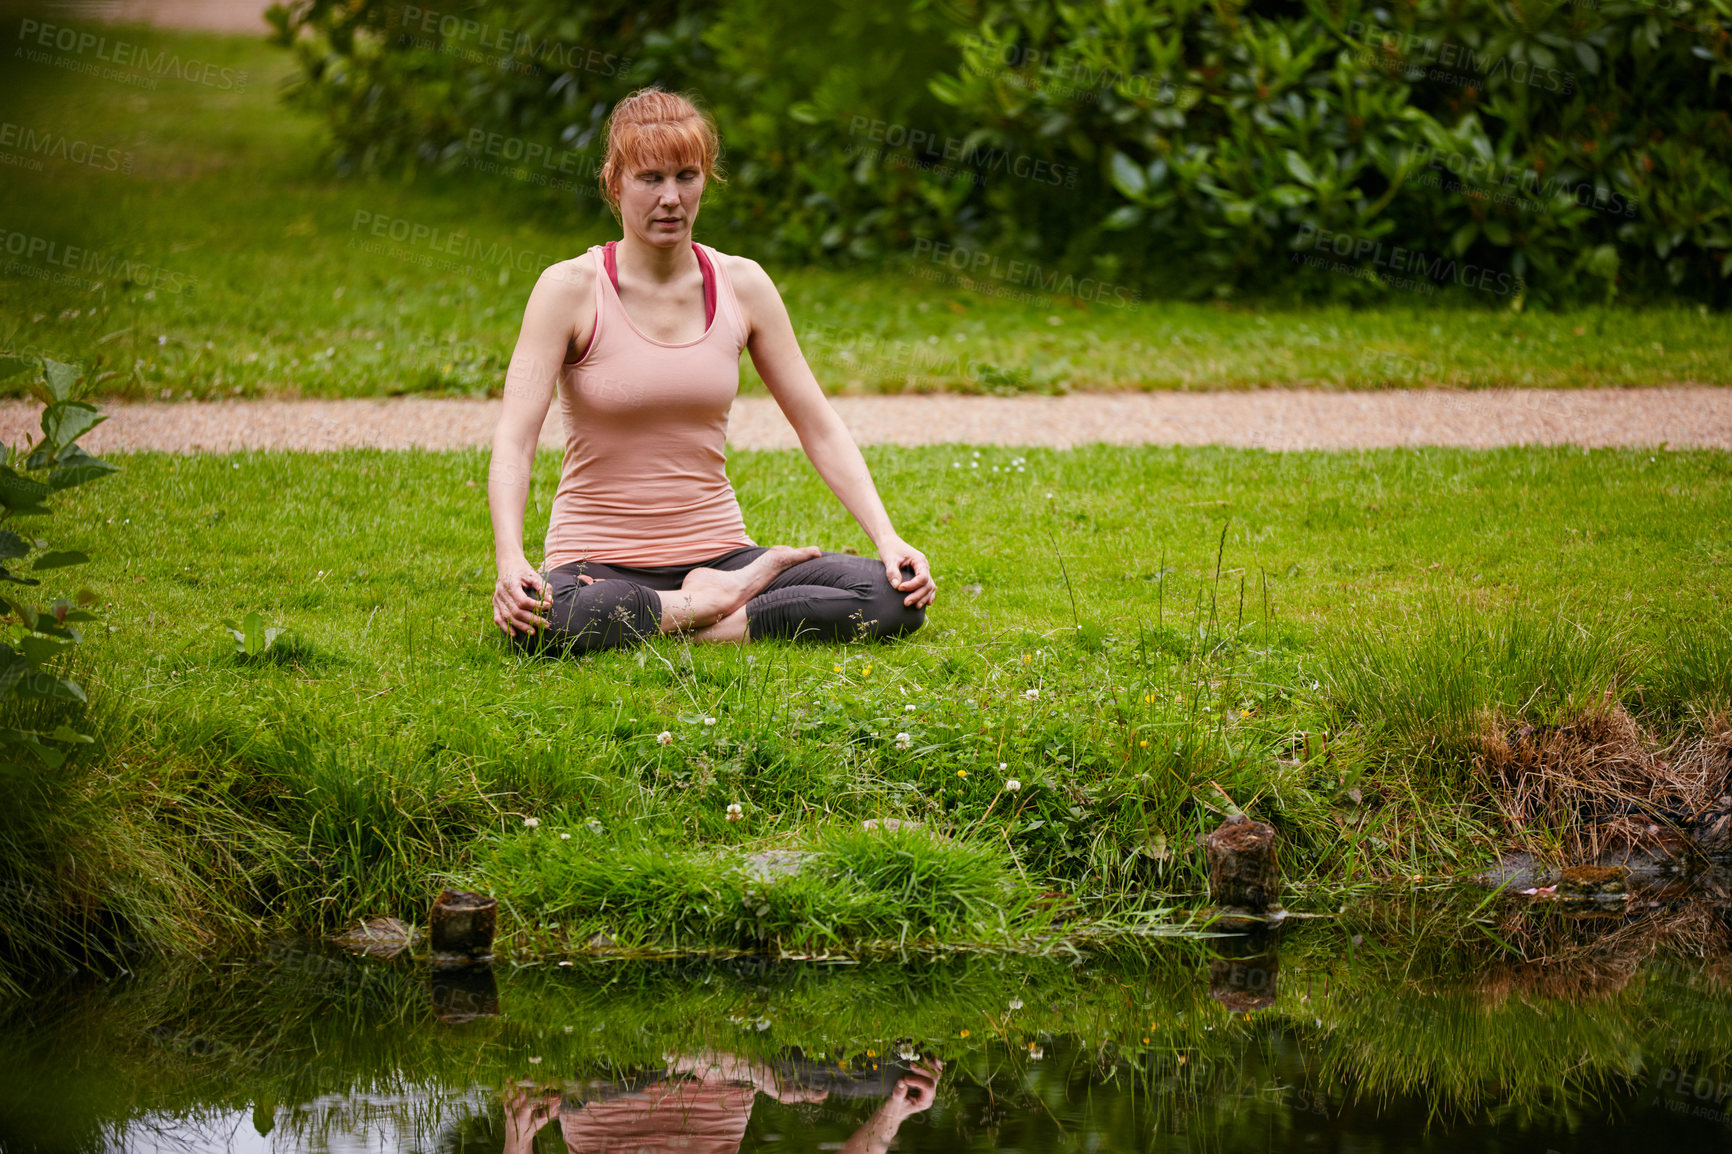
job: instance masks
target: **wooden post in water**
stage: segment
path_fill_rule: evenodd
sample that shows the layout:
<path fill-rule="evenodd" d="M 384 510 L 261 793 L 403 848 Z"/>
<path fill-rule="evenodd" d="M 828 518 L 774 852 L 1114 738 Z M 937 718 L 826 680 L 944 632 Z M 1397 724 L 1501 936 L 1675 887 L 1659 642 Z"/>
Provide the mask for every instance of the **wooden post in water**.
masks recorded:
<path fill-rule="evenodd" d="M 430 922 L 431 947 L 434 963 L 457 964 L 489 961 L 496 926 L 497 902 L 495 898 L 478 893 L 446 889 L 440 894 L 433 905 Z"/>
<path fill-rule="evenodd" d="M 1279 910 L 1280 881 L 1275 830 L 1268 824 L 1252 820 L 1243 815 L 1232 815 L 1205 837 L 1204 844 L 1211 895 L 1220 913 L 1229 920 L 1264 919 L 1271 910 Z"/>

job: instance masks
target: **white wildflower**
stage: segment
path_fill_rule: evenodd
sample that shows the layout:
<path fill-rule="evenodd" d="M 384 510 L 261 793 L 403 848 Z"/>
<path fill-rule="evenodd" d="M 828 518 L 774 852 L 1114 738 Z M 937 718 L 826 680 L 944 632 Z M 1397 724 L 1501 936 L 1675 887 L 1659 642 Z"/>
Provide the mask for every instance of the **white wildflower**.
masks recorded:
<path fill-rule="evenodd" d="M 663 745 L 668 745 L 672 744 L 674 737 L 670 731 L 664 730 L 656 738 L 657 743 Z"/>
<path fill-rule="evenodd" d="M 728 805 L 726 811 L 726 819 L 731 822 L 743 819 L 743 808 L 741 804 L 736 802 Z"/>
<path fill-rule="evenodd" d="M 1012 778 L 1005 781 L 1004 789 L 1009 792 L 1017 792 L 1022 788 L 1021 783 L 1018 779 Z"/>
<path fill-rule="evenodd" d="M 702 723 L 706 726 L 712 726 L 716 724 L 717 719 L 714 717 L 705 717 Z"/>
<path fill-rule="evenodd" d="M 1023 1008 L 1023 1001 L 1019 998 L 1013 998 L 1009 1003 L 1009 1010 L 1019 1010 Z"/>
<path fill-rule="evenodd" d="M 1039 696 L 1039 692 L 1038 688 L 1029 688 L 1023 692 L 1023 698 L 1031 700 L 1036 700 Z"/>
<path fill-rule="evenodd" d="M 908 749 L 911 744 L 911 735 L 905 732 L 899 732 L 895 738 L 895 744 L 896 748 L 904 750 Z"/>
<path fill-rule="evenodd" d="M 561 832 L 559 836 L 561 840 L 570 840 L 571 834 L 567 832 Z"/>
<path fill-rule="evenodd" d="M 523 825 L 527 828 L 537 828 L 539 825 L 539 819 L 534 817 L 527 817 L 523 819 Z"/>

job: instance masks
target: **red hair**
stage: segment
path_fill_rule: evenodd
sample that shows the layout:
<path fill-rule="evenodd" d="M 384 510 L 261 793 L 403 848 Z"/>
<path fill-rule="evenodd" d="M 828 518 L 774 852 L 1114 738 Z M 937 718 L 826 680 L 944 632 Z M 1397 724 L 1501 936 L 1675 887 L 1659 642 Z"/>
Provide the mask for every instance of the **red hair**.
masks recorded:
<path fill-rule="evenodd" d="M 717 168 L 721 144 L 714 119 L 686 96 L 649 86 L 635 91 L 620 101 L 610 112 L 606 126 L 606 153 L 598 176 L 603 196 L 618 215 L 618 185 L 626 174 L 653 162 L 691 163 L 703 171 L 706 183 L 724 181 Z"/>

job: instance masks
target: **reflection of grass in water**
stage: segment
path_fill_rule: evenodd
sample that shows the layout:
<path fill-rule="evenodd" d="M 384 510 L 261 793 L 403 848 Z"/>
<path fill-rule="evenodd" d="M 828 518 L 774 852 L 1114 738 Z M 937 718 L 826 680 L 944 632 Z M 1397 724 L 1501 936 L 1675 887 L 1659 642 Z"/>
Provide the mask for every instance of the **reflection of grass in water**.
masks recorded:
<path fill-rule="evenodd" d="M 1488 994 L 1482 974 L 1497 962 L 1520 963 L 1464 920 L 1471 904 L 1437 906 L 1409 905 L 1288 932 L 1281 945 L 1278 1005 L 1248 1020 L 1226 1014 L 1207 997 L 1203 942 L 1182 942 L 1077 966 L 1066 959 L 963 957 L 908 966 L 796 966 L 743 958 L 727 962 L 599 963 L 500 972 L 501 1017 L 452 1028 L 433 1021 L 426 975 L 413 967 L 287 950 L 263 967 L 164 975 L 82 998 L 30 1036 L 17 1018 L 0 1035 L 0 1060 L 23 1076 L 8 1081 L 1 1110 L 34 1096 L 94 1103 L 108 1114 L 185 1103 L 293 1103 L 363 1085 L 413 1098 L 417 1087 L 455 1091 L 525 1078 L 559 1085 L 663 1069 L 663 1054 L 710 1048 L 769 1063 L 796 1049 L 809 1060 L 867 1067 L 907 1048 L 944 1057 L 951 1101 L 997 1100 L 1019 1117 L 1085 1099 L 1091 1086 L 1119 1086 L 1121 1095 L 1099 1095 L 1102 1121 L 1121 1112 L 1124 1125 L 1226 1137 L 1282 1122 L 1288 1110 L 1337 1112 L 1356 1099 L 1385 1104 L 1426 1100 L 1443 1120 L 1492 1112 L 1519 1124 L 1560 1124 L 1678 1063 L 1723 1079 L 1732 1045 L 1732 988 L 1701 981 L 1689 954 L 1701 941 L 1654 922 L 1656 956 L 1636 978 L 1583 1006 L 1531 991 L 1502 998 Z M 1580 930 L 1538 927 L 1529 944 L 1553 950 Z M 436 1100 L 423 1104 L 431 1123 L 457 1125 Z M 75 1072 L 64 1064 L 84 1053 L 103 1055 Z M 1609 949 L 1627 950 L 1642 937 L 1627 931 Z"/>

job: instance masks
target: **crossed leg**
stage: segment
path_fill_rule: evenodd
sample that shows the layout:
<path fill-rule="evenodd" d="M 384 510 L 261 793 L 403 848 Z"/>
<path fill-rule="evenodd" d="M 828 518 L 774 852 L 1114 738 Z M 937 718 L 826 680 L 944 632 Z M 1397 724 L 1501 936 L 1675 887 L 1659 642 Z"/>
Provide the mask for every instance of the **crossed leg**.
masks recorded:
<path fill-rule="evenodd" d="M 663 596 L 662 633 L 693 631 L 693 639 L 703 641 L 743 640 L 745 633 L 745 605 L 785 570 L 801 562 L 817 558 L 822 551 L 816 546 L 797 547 L 772 546 L 746 566 L 731 571 L 702 567 L 694 569 L 686 575 L 680 589 Z"/>
<path fill-rule="evenodd" d="M 530 651 L 581 652 L 626 647 L 657 633 L 678 633 L 693 641 L 738 643 L 772 637 L 818 641 L 843 641 L 900 636 L 921 628 L 925 611 L 906 606 L 877 559 L 804 547 L 743 547 L 702 566 L 629 567 L 593 562 L 552 572 L 547 637 L 524 635 L 513 640 Z"/>

